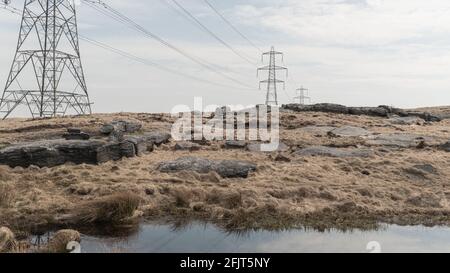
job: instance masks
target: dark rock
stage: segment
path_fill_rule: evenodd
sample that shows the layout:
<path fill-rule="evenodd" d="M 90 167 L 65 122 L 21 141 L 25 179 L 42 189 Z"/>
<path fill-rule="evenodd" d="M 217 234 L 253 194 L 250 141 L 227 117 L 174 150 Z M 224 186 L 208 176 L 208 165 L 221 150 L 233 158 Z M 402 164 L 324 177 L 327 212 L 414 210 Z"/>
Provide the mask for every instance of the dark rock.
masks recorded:
<path fill-rule="evenodd" d="M 241 141 L 229 140 L 225 142 L 224 147 L 226 149 L 245 149 L 247 145 L 247 142 L 245 141 Z"/>
<path fill-rule="evenodd" d="M 97 153 L 97 163 L 104 163 L 110 161 L 116 161 L 122 159 L 123 157 L 127 157 L 130 158 L 136 156 L 136 152 L 135 147 L 133 143 L 126 141 L 122 141 L 124 142 L 116 143 L 108 143 L 98 148 Z"/>
<path fill-rule="evenodd" d="M 389 112 L 386 108 L 380 107 L 350 107 L 348 108 L 349 114 L 356 115 L 365 115 L 369 116 L 386 117 L 388 116 Z"/>
<path fill-rule="evenodd" d="M 407 111 L 400 109 L 387 106 L 369 107 L 347 107 L 342 105 L 336 104 L 322 103 L 324 104 L 307 105 L 293 104 L 283 105 L 281 109 L 287 110 L 291 110 L 295 112 L 313 112 L 336 113 L 341 114 L 360 115 L 364 115 L 382 117 L 388 117 L 392 115 L 396 115 L 404 117 L 410 116 L 419 117 L 429 122 L 438 122 L 442 120 L 442 118 L 438 116 L 425 112 L 419 112 Z"/>
<path fill-rule="evenodd" d="M 63 135 L 63 138 L 67 140 L 88 140 L 90 139 L 90 135 L 89 134 L 80 132 L 81 133 L 68 133 Z"/>
<path fill-rule="evenodd" d="M 188 142 L 178 142 L 175 146 L 175 150 L 180 151 L 197 151 L 201 149 L 201 145 L 197 144 L 198 143 Z"/>
<path fill-rule="evenodd" d="M 124 139 L 124 133 L 121 131 L 113 130 L 115 131 L 112 131 L 109 135 L 108 140 L 111 142 L 122 142 Z"/>
<path fill-rule="evenodd" d="M 100 130 L 101 133 L 107 135 L 108 135 L 114 131 L 115 129 L 113 125 L 109 124 L 105 124 L 105 126 L 104 124 Z"/>
<path fill-rule="evenodd" d="M 1 150 L 0 151 L 0 164 L 7 165 L 11 167 L 28 167 L 32 165 L 43 167 L 52 167 L 64 164 L 70 162 L 77 164 L 98 164 L 98 149 L 104 145 L 104 142 L 98 141 L 83 141 L 73 140 L 69 141 L 59 140 L 52 140 L 50 141 L 44 141 L 14 145 Z"/>
<path fill-rule="evenodd" d="M 122 158 L 123 157 L 125 157 L 130 158 L 135 157 L 137 153 L 135 147 L 135 145 L 131 142 L 127 141 L 124 141 L 119 144 L 120 148 Z"/>
<path fill-rule="evenodd" d="M 81 133 L 81 129 L 77 128 L 68 128 L 67 131 L 69 134 L 79 134 Z"/>
<path fill-rule="evenodd" d="M 358 149 L 354 148 L 348 149 L 336 148 L 321 146 L 312 146 L 307 148 L 301 149 L 295 152 L 294 151 L 294 155 L 303 156 L 324 156 L 344 158 L 347 157 L 369 157 L 373 155 L 373 151 L 368 149 Z"/>
<path fill-rule="evenodd" d="M 217 172 L 221 177 L 226 178 L 232 178 L 236 177 L 247 178 L 250 171 L 256 171 L 257 166 L 253 163 L 233 160 L 223 160 L 225 161 L 215 162 L 213 165 L 213 171 Z"/>
<path fill-rule="evenodd" d="M 140 131 L 142 128 L 142 124 L 134 122 L 129 122 L 125 121 L 125 132 L 128 133 L 134 133 Z"/>
<path fill-rule="evenodd" d="M 154 132 L 150 132 L 144 133 L 143 138 L 148 142 L 150 142 L 158 146 L 162 144 L 168 143 L 171 137 L 171 134 L 165 132 L 155 131 Z"/>
<path fill-rule="evenodd" d="M 113 143 L 107 143 L 100 141 L 88 140 L 90 141 L 72 140 L 67 141 L 63 140 L 52 140 L 48 141 L 43 141 L 13 145 L 4 149 L 0 150 L 0 164 L 7 165 L 11 167 L 28 167 L 33 165 L 40 167 L 53 167 L 67 163 L 82 164 L 98 164 L 110 161 L 118 160 L 124 157 L 133 157 L 137 154 L 134 143 L 128 141 Z"/>
<path fill-rule="evenodd" d="M 440 150 L 441 149 L 447 152 L 450 152 L 450 141 L 440 146 Z"/>
<path fill-rule="evenodd" d="M 141 155 L 148 151 L 153 151 L 153 144 L 152 142 L 148 143 L 145 139 L 145 138 L 137 136 L 126 136 L 124 139 L 125 142 L 129 142 L 133 144 L 135 149 L 136 155 L 140 156 Z M 150 150 L 149 148 L 149 143 L 151 146 Z"/>
<path fill-rule="evenodd" d="M 128 133 L 134 133 L 139 131 L 142 127 L 142 125 L 138 123 L 134 122 L 119 120 L 121 121 L 114 121 L 110 123 L 103 125 L 100 131 L 103 135 L 104 134 L 108 135 L 115 131 L 117 132 Z"/>
<path fill-rule="evenodd" d="M 173 161 L 165 162 L 161 163 L 158 169 L 162 172 L 171 173 L 169 172 L 189 171 L 193 171 L 204 174 L 208 173 L 213 171 L 217 173 L 223 178 L 234 178 L 236 177 L 247 178 L 250 171 L 256 171 L 256 165 L 252 163 L 248 162 L 239 161 L 231 160 L 215 161 L 203 158 L 189 157 L 183 157 Z"/>

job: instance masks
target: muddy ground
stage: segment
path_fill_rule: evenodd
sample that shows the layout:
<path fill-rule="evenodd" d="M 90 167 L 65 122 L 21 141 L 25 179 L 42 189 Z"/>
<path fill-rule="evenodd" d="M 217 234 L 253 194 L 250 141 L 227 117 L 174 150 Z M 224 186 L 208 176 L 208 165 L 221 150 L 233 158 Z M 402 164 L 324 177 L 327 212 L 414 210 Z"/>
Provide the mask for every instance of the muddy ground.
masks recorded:
<path fill-rule="evenodd" d="M 439 147 L 450 140 L 450 119 L 432 123 L 421 121 L 403 125 L 386 118 L 309 112 L 305 113 L 282 112 L 281 141 L 290 147 L 288 151 L 270 153 L 254 152 L 243 149 L 225 149 L 222 142 L 214 142 L 203 145 L 199 151 L 174 151 L 176 142 L 172 141 L 155 148 L 154 152 L 100 165 L 75 165 L 71 164 L 50 168 L 40 168 L 33 166 L 28 168 L 0 166 L 0 226 L 10 227 L 17 234 L 55 228 L 73 228 L 62 220 L 84 204 L 119 193 L 133 193 L 140 197 L 137 214 L 144 220 L 175 222 L 197 220 L 211 222 L 229 230 L 266 229 L 279 229 L 301 227 L 350 229 L 348 228 L 373 228 L 379 223 L 440 225 L 450 225 L 450 153 Z M 12 119 L 0 122 L 0 147 L 5 147 L 15 143 L 45 139 L 57 139 L 71 127 L 79 128 L 95 137 L 104 123 L 118 119 L 141 122 L 145 131 L 169 131 L 173 120 L 170 116 L 162 114 L 134 114 L 122 113 L 40 120 Z M 224 179 L 215 173 L 201 174 L 188 171 L 168 174 L 159 172 L 156 167 L 163 161 L 174 160 L 184 156 L 193 156 L 211 159 L 237 159 L 257 163 L 257 171 L 251 173 L 249 177 Z M 345 149 L 368 149 L 373 152 L 369 157 L 334 157 L 318 155 L 299 155 L 296 151 L 316 145 Z M 389 134 L 412 134 L 425 137 L 426 141 L 406 147 L 373 142 L 377 136 Z M 341 136 L 328 133 L 331 129 L 345 126 L 364 128 L 371 135 Z M 450 113 L 450 107 L 425 109 L 432 112 Z"/>

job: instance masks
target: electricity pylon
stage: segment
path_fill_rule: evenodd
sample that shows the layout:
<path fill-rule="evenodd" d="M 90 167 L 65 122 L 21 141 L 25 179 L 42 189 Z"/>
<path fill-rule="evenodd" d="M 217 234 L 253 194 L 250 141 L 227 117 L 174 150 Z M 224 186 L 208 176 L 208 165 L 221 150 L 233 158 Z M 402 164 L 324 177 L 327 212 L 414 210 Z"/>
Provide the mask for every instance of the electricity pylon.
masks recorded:
<path fill-rule="evenodd" d="M 81 61 L 80 55 L 75 4 L 73 0 L 25 0 L 17 47 L 13 62 L 0 103 L 0 115 L 5 119 L 20 105 L 25 104 L 33 117 L 50 117 L 63 116 L 69 111 L 79 114 L 91 114 L 91 106 Z"/>
<path fill-rule="evenodd" d="M 301 105 L 305 105 L 306 103 L 306 101 L 310 100 L 310 97 L 307 96 L 307 91 L 308 93 L 309 89 L 305 89 L 302 85 L 301 88 L 297 89 L 297 95 L 298 96 L 294 97 L 294 102 L 295 102 L 299 101 L 297 102 Z"/>
<path fill-rule="evenodd" d="M 264 56 L 269 56 L 269 65 L 257 69 L 257 74 L 259 77 L 259 71 L 268 70 L 268 79 L 266 80 L 260 81 L 259 87 L 261 90 L 261 84 L 267 84 L 266 105 L 273 105 L 278 106 L 278 101 L 277 86 L 279 83 L 283 83 L 285 89 L 285 81 L 277 79 L 277 71 L 282 70 L 286 71 L 286 76 L 288 76 L 288 69 L 285 67 L 277 66 L 276 63 L 278 54 L 282 56 L 282 61 L 284 61 L 284 54 L 280 52 L 276 52 L 272 45 L 271 51 L 262 54 L 262 61 L 264 61 Z"/>

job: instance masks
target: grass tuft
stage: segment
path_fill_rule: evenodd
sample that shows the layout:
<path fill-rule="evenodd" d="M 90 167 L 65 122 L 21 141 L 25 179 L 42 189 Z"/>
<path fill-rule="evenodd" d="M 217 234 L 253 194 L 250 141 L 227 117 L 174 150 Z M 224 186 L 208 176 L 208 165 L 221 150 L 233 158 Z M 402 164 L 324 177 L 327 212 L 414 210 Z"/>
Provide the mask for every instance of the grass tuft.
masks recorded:
<path fill-rule="evenodd" d="M 96 200 L 88 202 L 75 210 L 74 216 L 72 220 L 77 224 L 88 224 L 101 223 L 105 224 L 112 223 L 119 223 L 131 218 L 140 205 L 141 199 L 138 195 L 131 193 L 119 193 Z"/>

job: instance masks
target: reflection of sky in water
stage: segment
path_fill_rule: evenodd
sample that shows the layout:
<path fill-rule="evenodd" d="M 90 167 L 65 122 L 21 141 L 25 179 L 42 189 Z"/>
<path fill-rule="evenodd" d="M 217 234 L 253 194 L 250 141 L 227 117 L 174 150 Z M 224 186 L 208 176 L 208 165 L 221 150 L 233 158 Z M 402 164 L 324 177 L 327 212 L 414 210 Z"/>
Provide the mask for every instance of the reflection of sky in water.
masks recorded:
<path fill-rule="evenodd" d="M 281 232 L 253 232 L 240 235 L 225 233 L 211 225 L 194 224 L 183 229 L 174 231 L 170 226 L 163 226 L 145 225 L 141 228 L 139 233 L 126 239 L 104 239 L 88 237 L 83 238 L 82 247 L 84 252 L 196 252 L 336 252 L 367 252 L 366 247 L 369 242 L 376 241 L 380 243 L 383 252 L 450 252 L 450 228 L 438 228 L 390 226 L 384 229 L 376 231 L 357 231 L 344 233 L 337 231 L 324 232 L 296 230 Z"/>

